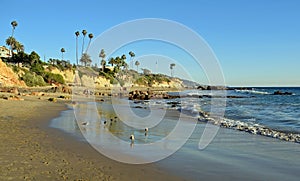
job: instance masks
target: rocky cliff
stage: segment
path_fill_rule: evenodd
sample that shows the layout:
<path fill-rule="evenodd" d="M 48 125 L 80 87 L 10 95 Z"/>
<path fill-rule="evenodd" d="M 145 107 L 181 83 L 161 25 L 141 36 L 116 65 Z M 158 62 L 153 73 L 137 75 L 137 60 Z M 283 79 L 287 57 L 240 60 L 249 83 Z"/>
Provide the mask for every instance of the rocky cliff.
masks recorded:
<path fill-rule="evenodd" d="M 0 86 L 4 86 L 8 87 L 13 86 L 17 86 L 26 87 L 26 85 L 24 81 L 19 80 L 19 79 L 18 75 L 14 73 L 12 69 L 9 67 L 0 59 Z"/>

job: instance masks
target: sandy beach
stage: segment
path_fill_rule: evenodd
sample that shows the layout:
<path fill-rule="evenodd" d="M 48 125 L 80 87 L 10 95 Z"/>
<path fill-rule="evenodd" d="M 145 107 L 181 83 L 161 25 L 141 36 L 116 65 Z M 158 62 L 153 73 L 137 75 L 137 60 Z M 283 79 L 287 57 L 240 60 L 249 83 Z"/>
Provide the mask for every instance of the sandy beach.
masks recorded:
<path fill-rule="evenodd" d="M 100 154 L 96 151 L 87 143 L 78 141 L 73 137 L 57 129 L 49 128 L 49 121 L 59 115 L 61 111 L 66 110 L 66 104 L 70 100 L 59 100 L 55 103 L 49 102 L 47 97 L 29 96 L 22 96 L 23 101 L 6 100 L 0 99 L 0 171 L 0 180 L 183 180 L 183 179 L 170 175 L 166 172 L 161 171 L 159 168 L 151 164 L 143 165 L 132 165 L 122 164 L 109 159 Z"/>

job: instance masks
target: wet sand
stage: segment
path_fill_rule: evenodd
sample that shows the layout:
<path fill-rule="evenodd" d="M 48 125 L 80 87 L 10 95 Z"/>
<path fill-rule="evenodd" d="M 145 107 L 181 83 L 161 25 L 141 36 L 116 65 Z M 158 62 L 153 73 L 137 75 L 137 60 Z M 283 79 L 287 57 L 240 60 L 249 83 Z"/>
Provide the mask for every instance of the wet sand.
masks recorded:
<path fill-rule="evenodd" d="M 119 163 L 105 157 L 92 148 L 89 144 L 79 141 L 70 135 L 63 132 L 57 129 L 48 127 L 50 120 L 58 116 L 61 111 L 65 110 L 67 101 L 59 100 L 57 103 L 49 102 L 46 97 L 40 98 L 33 96 L 23 96 L 24 101 L 17 101 L 0 99 L 0 180 L 117 180 L 129 180 L 133 181 L 142 180 L 185 180 L 179 177 L 174 176 L 164 171 L 152 164 L 142 165 L 131 165 Z"/>
<path fill-rule="evenodd" d="M 289 142 L 272 138 L 259 135 L 255 135 L 240 131 L 224 128 L 220 128 L 214 140 L 203 150 L 198 150 L 198 144 L 204 128 L 205 124 L 198 124 L 198 125 L 193 134 L 183 148 L 168 158 L 165 159 L 158 164 L 172 173 L 175 173 L 189 180 L 211 180 L 215 181 L 222 180 L 222 181 L 239 180 L 251 181 L 255 180 L 260 181 L 267 180 L 282 181 L 280 180 L 298 181 L 300 176 L 300 145 L 297 143 Z M 179 165 L 175 163 L 181 163 Z"/>

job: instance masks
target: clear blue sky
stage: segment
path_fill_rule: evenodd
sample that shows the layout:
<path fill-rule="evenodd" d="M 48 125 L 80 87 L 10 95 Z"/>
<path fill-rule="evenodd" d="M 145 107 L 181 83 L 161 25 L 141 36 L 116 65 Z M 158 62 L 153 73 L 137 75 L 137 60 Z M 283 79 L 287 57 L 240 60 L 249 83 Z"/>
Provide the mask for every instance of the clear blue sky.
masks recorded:
<path fill-rule="evenodd" d="M 296 0 L 199 0 L 176 0 L 172 1 L 155 0 L 117 1 L 113 0 L 105 1 L 98 0 L 92 1 L 71 1 L 53 0 L 49 1 L 33 0 L 1 0 L 0 31 L 0 45 L 4 45 L 7 37 L 11 35 L 11 27 L 10 22 L 15 20 L 19 23 L 15 31 L 15 38 L 25 45 L 25 51 L 29 53 L 34 50 L 43 58 L 61 58 L 60 48 L 66 48 L 65 58 L 75 62 L 75 31 L 85 29 L 97 36 L 109 28 L 123 22 L 140 18 L 163 18 L 179 22 L 194 30 L 206 40 L 215 53 L 222 67 L 227 85 L 272 86 L 282 86 L 287 85 L 300 86 L 300 10 L 300 1 Z"/>

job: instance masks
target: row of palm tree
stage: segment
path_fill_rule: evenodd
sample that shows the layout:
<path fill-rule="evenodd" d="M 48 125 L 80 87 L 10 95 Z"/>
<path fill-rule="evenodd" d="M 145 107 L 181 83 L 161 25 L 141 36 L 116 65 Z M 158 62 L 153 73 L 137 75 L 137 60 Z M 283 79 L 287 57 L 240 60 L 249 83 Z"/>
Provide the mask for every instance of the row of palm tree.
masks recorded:
<path fill-rule="evenodd" d="M 110 66 L 117 66 L 117 70 L 118 69 L 122 67 L 124 68 L 122 69 L 128 69 L 128 64 L 126 62 L 127 57 L 126 56 L 124 53 L 121 57 L 118 56 L 114 58 L 112 56 L 109 60 L 108 63 L 112 65 Z M 106 70 L 105 69 L 106 62 L 105 58 L 106 56 L 104 48 L 103 50 L 102 48 L 99 54 L 100 60 L 100 64 L 102 68 L 102 71 Z M 131 64 L 133 64 L 133 57 L 135 57 L 135 56 L 134 52 L 130 51 L 129 54 L 131 58 L 130 63 Z M 137 65 L 137 71 L 140 64 L 137 60 L 135 63 L 136 67 Z M 133 67 L 133 66 L 134 65 L 130 66 Z"/>
<path fill-rule="evenodd" d="M 18 53 L 22 51 L 24 51 L 24 45 L 22 44 L 13 37 L 10 36 L 10 37 L 6 39 L 6 43 L 9 47 L 10 45 L 11 52 L 13 55 L 13 51 L 16 50 L 17 52 Z"/>
<path fill-rule="evenodd" d="M 90 58 L 88 55 L 86 55 L 91 43 L 92 38 L 94 37 L 92 33 L 89 33 L 88 35 L 89 39 L 90 39 L 87 47 L 85 51 L 84 50 L 85 42 L 85 38 L 87 34 L 87 31 L 86 30 L 82 30 L 82 36 L 83 34 L 82 42 L 82 46 L 81 57 L 80 62 L 86 65 L 89 63 Z M 76 40 L 76 62 L 77 66 L 79 64 L 78 59 L 78 37 L 80 36 L 80 32 L 78 31 L 75 32 Z M 87 59 L 88 57 L 89 59 Z"/>
<path fill-rule="evenodd" d="M 123 69 L 127 69 L 128 67 L 128 65 L 125 60 L 126 60 L 126 55 L 124 54 L 121 56 L 122 57 L 118 56 L 114 58 L 112 57 L 110 58 L 108 63 L 112 65 L 110 66 L 114 66 L 115 64 L 115 68 L 116 66 L 118 70 L 119 68 L 123 67 Z"/>
<path fill-rule="evenodd" d="M 12 30 L 12 34 L 7 40 L 6 38 L 6 43 L 11 49 L 12 54 L 14 50 L 16 50 L 18 54 L 19 52 L 24 51 L 24 45 L 23 45 L 14 38 L 14 35 L 15 29 L 18 25 L 17 21 L 13 21 L 11 22 Z M 86 66 L 90 64 L 92 62 L 90 57 L 87 53 L 88 50 L 90 46 L 92 38 L 94 37 L 92 33 L 88 33 L 89 41 L 88 45 L 84 53 L 84 45 L 85 45 L 84 41 L 87 34 L 87 30 L 82 30 L 83 39 L 82 40 L 82 46 L 81 57 L 80 62 Z M 124 53 L 121 57 L 117 56 L 116 58 L 110 58 L 109 62 L 107 62 L 113 66 L 116 65 L 119 70 L 122 66 L 124 70 L 125 69 L 128 69 L 128 65 L 126 62 L 126 56 Z M 100 64 L 102 67 L 102 71 L 106 70 L 105 69 L 106 61 L 105 59 L 106 55 L 104 49 L 101 49 L 99 56 L 101 60 Z M 78 66 L 78 37 L 80 36 L 80 32 L 76 30 L 75 34 L 76 38 L 76 62 Z M 133 60 L 135 56 L 134 52 L 130 51 L 129 54 L 131 58 L 130 61 L 130 68 L 133 68 Z M 175 65 L 173 62 L 171 65 L 170 63 L 171 77 L 175 76 L 174 75 L 174 69 Z M 62 61 L 64 58 L 65 49 L 61 48 L 62 57 Z M 135 66 L 137 67 L 137 71 L 140 64 L 140 62 L 139 61 L 135 61 Z"/>

